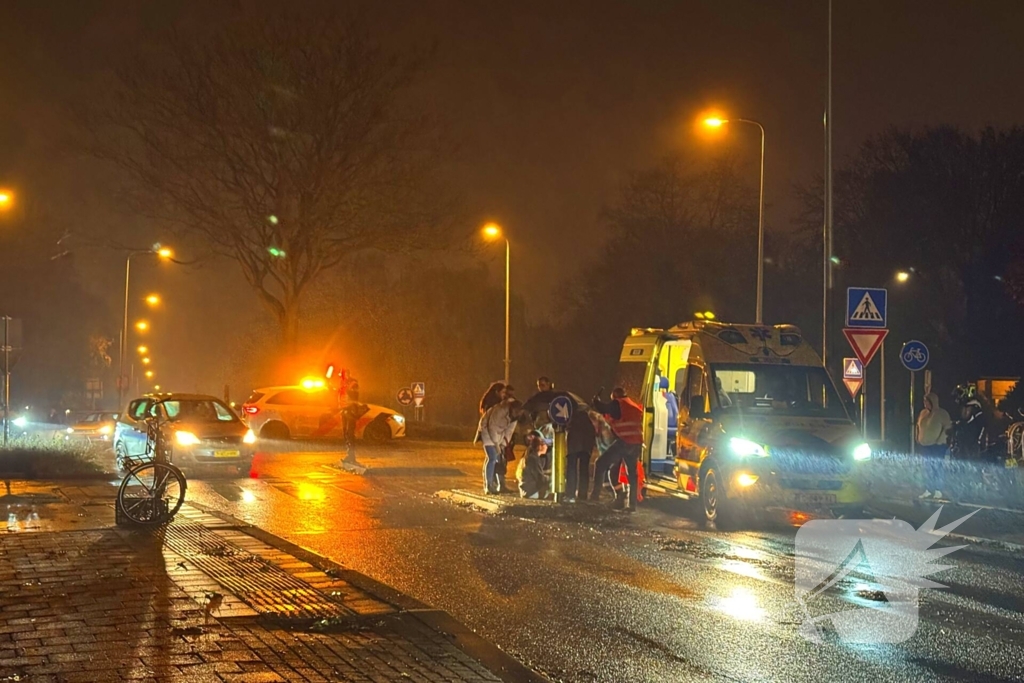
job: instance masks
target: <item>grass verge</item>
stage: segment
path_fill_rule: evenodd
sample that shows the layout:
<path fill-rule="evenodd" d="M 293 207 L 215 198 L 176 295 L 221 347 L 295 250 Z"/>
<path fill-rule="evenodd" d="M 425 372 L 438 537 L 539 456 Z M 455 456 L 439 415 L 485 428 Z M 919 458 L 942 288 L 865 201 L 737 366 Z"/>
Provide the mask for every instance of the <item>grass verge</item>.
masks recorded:
<path fill-rule="evenodd" d="M 19 439 L 12 442 L 6 447 L 0 447 L 0 478 L 39 479 L 105 479 L 110 476 L 102 463 L 106 460 L 104 450 L 90 445 L 40 439 Z"/>

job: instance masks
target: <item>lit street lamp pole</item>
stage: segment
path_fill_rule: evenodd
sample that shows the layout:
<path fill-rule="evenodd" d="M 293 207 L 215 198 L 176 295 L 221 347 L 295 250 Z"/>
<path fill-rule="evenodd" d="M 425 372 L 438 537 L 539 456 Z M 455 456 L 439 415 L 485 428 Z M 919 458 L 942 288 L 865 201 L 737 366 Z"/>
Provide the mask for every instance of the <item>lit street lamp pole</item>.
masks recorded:
<path fill-rule="evenodd" d="M 506 246 L 505 281 L 505 340 L 504 363 L 504 382 L 506 385 L 510 383 L 510 243 L 507 237 L 505 237 Z M 503 236 L 501 228 L 497 224 L 491 223 L 484 227 L 483 231 L 486 237 L 490 239 L 495 239 Z"/>
<path fill-rule="evenodd" d="M 756 323 L 761 324 L 763 320 L 763 280 L 764 258 L 764 166 L 765 140 L 765 131 L 762 124 L 753 120 L 740 118 L 730 119 L 724 119 L 714 117 L 705 119 L 704 124 L 711 127 L 718 127 L 731 122 L 738 122 L 757 126 L 761 134 L 760 176 L 759 189 L 758 249 L 757 278 L 756 307 Z"/>
<path fill-rule="evenodd" d="M 124 372 L 128 343 L 129 290 L 130 282 L 130 268 L 132 257 L 141 254 L 152 254 L 163 260 L 173 260 L 173 251 L 165 247 L 159 247 L 148 250 L 137 250 L 129 252 L 126 259 L 124 290 L 124 299 L 123 322 L 119 350 L 118 389 L 119 408 L 123 407 L 127 385 Z"/>

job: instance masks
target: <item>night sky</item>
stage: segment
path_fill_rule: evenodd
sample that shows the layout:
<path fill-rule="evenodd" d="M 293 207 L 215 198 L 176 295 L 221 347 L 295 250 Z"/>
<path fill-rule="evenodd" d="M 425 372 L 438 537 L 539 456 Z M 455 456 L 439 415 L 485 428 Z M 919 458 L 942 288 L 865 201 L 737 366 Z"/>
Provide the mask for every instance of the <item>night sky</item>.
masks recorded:
<path fill-rule="evenodd" d="M 436 58 L 419 90 L 425 108 L 441 116 L 459 147 L 453 175 L 471 216 L 500 221 L 512 235 L 515 287 L 533 317 L 550 317 L 549 292 L 565 286 L 603 239 L 598 213 L 628 171 L 650 165 L 670 151 L 711 154 L 710 143 L 696 135 L 693 122 L 706 108 L 761 121 L 767 130 L 766 191 L 768 230 L 788 230 L 796 216 L 793 187 L 815 183 L 823 164 L 822 122 L 826 85 L 827 2 L 654 1 L 626 2 L 561 0 L 557 2 L 390 1 L 368 12 L 384 43 L 436 46 Z M 888 127 L 948 123 L 972 129 L 988 124 L 1007 126 L 1021 120 L 1024 45 L 1017 34 L 1024 18 L 1024 2 L 836 1 L 834 9 L 834 129 L 837 163 L 867 137 Z M 168 21 L 215 21 L 229 5 L 109 2 L 8 2 L 0 10 L 0 115 L 6 120 L 0 142 L 8 151 L 0 169 L 16 183 L 19 154 L 43 159 L 74 136 L 68 109 L 108 60 Z M 92 161 L 64 161 L 70 168 L 45 189 L 55 206 L 67 206 L 77 232 L 112 234 L 146 244 L 159 236 L 152 225 L 119 213 Z M 242 279 L 207 268 L 173 276 L 181 300 L 213 300 L 232 312 L 197 328 L 187 306 L 167 310 L 182 339 L 219 338 L 261 313 Z M 122 265 L 108 254 L 90 250 L 75 260 L 96 292 L 117 305 Z M 750 182 L 756 184 L 757 137 L 755 129 L 736 127 L 714 143 L 749 161 Z M 216 367 L 217 359 L 187 365 L 184 344 L 180 366 L 186 385 Z"/>

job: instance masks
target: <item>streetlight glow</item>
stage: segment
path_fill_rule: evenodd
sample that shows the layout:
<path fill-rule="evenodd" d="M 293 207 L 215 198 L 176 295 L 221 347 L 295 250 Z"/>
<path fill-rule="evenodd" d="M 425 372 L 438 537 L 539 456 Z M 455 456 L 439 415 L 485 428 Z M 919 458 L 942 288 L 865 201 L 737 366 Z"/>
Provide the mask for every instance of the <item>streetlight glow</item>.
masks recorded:
<path fill-rule="evenodd" d="M 148 352 L 148 347 L 144 345 L 140 345 L 137 349 L 138 353 L 143 354 L 149 353 Z"/>
<path fill-rule="evenodd" d="M 156 250 L 157 256 L 162 259 L 168 260 L 173 258 L 174 253 L 172 249 L 165 247 L 161 247 Z"/>
<path fill-rule="evenodd" d="M 0 209 L 6 209 L 10 207 L 13 203 L 13 193 L 7 190 L 0 190 Z"/>
<path fill-rule="evenodd" d="M 148 305 L 153 306 L 158 306 L 161 302 L 160 296 L 156 294 L 151 294 L 146 296 L 145 300 Z"/>
<path fill-rule="evenodd" d="M 149 379 L 153 378 L 154 374 L 155 373 L 151 370 L 147 370 L 145 373 L 145 378 Z"/>
<path fill-rule="evenodd" d="M 909 272 L 905 271 L 899 271 L 896 275 L 896 280 L 900 283 L 904 283 L 908 281 L 910 277 Z"/>
<path fill-rule="evenodd" d="M 151 359 L 148 357 L 143 357 L 140 362 L 144 365 L 148 365 L 151 363 Z"/>
<path fill-rule="evenodd" d="M 144 320 L 139 320 L 135 325 L 136 329 L 141 332 L 146 332 L 149 328 L 149 323 Z"/>
<path fill-rule="evenodd" d="M 705 126 L 713 128 L 719 128 L 724 124 L 733 122 L 752 125 L 757 127 L 760 133 L 760 170 L 757 245 L 757 268 L 756 305 L 755 322 L 760 325 L 763 321 L 763 280 L 765 259 L 764 254 L 764 178 L 765 142 L 765 129 L 761 123 L 753 119 L 741 118 L 728 119 L 717 116 L 708 116 L 702 120 Z"/>
<path fill-rule="evenodd" d="M 486 239 L 493 240 L 504 238 L 506 243 L 505 256 L 505 337 L 504 380 L 507 385 L 510 380 L 510 241 L 504 234 L 501 226 L 494 222 L 490 222 L 482 227 L 482 232 Z"/>

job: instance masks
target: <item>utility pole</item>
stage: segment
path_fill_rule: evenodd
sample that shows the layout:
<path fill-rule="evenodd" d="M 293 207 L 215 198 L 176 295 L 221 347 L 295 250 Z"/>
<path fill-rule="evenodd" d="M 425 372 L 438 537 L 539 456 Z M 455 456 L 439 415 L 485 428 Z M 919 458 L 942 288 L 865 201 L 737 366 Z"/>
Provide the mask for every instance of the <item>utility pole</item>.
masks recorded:
<path fill-rule="evenodd" d="M 8 316 L 3 316 L 4 326 L 4 341 L 3 345 L 4 367 L 4 415 L 3 438 L 4 447 L 8 444 L 9 436 L 10 408 L 10 353 L 11 349 L 10 338 L 10 326 L 11 318 Z"/>
<path fill-rule="evenodd" d="M 825 139 L 824 223 L 823 236 L 823 287 L 822 316 L 822 356 L 826 369 L 828 360 L 828 343 L 829 301 L 833 284 L 833 265 L 832 261 L 833 251 L 833 198 L 832 157 L 832 0 L 829 0 L 828 13 L 827 99 L 824 119 Z"/>

